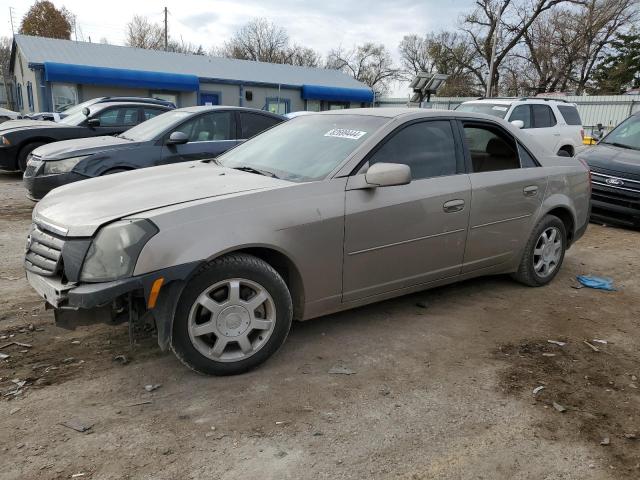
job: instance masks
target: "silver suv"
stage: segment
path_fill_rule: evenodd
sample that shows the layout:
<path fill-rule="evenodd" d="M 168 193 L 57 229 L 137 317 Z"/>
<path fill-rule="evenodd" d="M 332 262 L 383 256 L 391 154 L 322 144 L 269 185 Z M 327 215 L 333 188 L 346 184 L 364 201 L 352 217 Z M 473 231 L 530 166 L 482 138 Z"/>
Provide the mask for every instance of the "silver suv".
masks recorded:
<path fill-rule="evenodd" d="M 577 160 L 548 155 L 532 138 L 500 119 L 470 113 L 413 109 L 351 109 L 297 117 L 262 133 L 217 158 L 149 168 L 86 180 L 52 190 L 35 208 L 25 261 L 28 282 L 54 308 L 57 322 L 87 322 L 90 313 L 102 309 L 110 320 L 112 311 L 135 325 L 146 320 L 155 322 L 161 349 L 170 347 L 185 364 L 199 372 L 211 374 L 241 373 L 265 360 L 283 344 L 293 319 L 304 320 L 413 292 L 482 275 L 510 274 L 529 287 L 549 284 L 561 267 L 566 249 L 586 231 L 589 208 L 589 181 L 587 168 Z"/>
<path fill-rule="evenodd" d="M 552 151 L 562 155 L 574 156 L 583 146 L 584 132 L 581 119 L 577 109 L 576 104 L 557 99 L 535 98 L 493 98 L 481 99 L 465 102 L 457 107 L 457 111 L 481 113 L 492 115 L 504 119 L 527 132 Z"/>

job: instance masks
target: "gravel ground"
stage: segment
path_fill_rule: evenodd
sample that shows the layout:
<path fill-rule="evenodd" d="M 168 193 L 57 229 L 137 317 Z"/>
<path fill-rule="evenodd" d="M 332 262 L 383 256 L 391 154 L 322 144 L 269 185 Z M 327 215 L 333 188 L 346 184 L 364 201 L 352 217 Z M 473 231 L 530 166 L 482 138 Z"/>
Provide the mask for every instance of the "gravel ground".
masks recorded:
<path fill-rule="evenodd" d="M 32 205 L 25 197 L 18 175 L 0 174 L 0 287 L 0 352 L 11 355 L 0 364 L 0 479 L 191 479 L 324 479 L 603 479 L 640 478 L 640 400 L 639 305 L 640 233 L 592 225 L 584 238 L 568 252 L 562 271 L 552 285 L 537 289 L 524 288 L 505 277 L 481 278 L 294 325 L 286 344 L 275 357 L 257 370 L 238 377 L 208 378 L 189 372 L 171 354 L 161 354 L 151 337 L 130 349 L 126 327 L 88 326 L 70 332 L 53 326 L 53 318 L 25 282 L 21 261 Z M 574 288 L 576 274 L 606 275 L 616 279 L 617 293 Z M 81 433 L 63 425 L 70 421 L 92 427 Z M 353 371 L 349 376 L 327 373 L 336 365 Z M 549 339 L 567 342 L 564 347 L 548 343 Z M 150 384 L 161 385 L 150 393 L 143 387 Z M 20 389 L 14 380 L 27 382 Z M 532 390 L 544 386 L 535 396 Z"/>

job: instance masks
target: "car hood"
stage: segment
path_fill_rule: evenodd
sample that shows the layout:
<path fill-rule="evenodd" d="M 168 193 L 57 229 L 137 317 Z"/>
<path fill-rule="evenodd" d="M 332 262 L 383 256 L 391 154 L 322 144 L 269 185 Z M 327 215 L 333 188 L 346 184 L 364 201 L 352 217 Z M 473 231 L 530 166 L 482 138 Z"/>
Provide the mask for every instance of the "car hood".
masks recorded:
<path fill-rule="evenodd" d="M 107 151 L 138 147 L 142 142 L 135 142 L 118 137 L 108 136 L 101 136 L 68 140 L 50 143 L 37 148 L 33 153 L 45 161 L 52 161 L 66 158 L 92 154 Z"/>
<path fill-rule="evenodd" d="M 39 120 L 21 119 L 19 120 L 11 120 L 0 124 L 0 134 L 10 133 L 11 131 L 28 129 L 39 128 L 55 128 L 74 127 L 72 126 L 44 120 L 41 121 Z"/>
<path fill-rule="evenodd" d="M 583 159 L 593 168 L 607 170 L 614 172 L 630 174 L 636 176 L 640 176 L 640 151 L 613 146 L 603 143 L 597 145 L 587 149 L 579 154 L 579 157 Z"/>
<path fill-rule="evenodd" d="M 137 170 L 82 181 L 56 188 L 42 199 L 34 209 L 33 215 L 34 221 L 40 221 L 67 232 L 67 236 L 91 236 L 103 224 L 128 216 L 162 207 L 198 200 L 217 197 L 222 198 L 230 195 L 259 190 L 278 188 L 291 185 L 291 182 L 251 173 L 220 167 L 210 162 L 196 161 Z"/>

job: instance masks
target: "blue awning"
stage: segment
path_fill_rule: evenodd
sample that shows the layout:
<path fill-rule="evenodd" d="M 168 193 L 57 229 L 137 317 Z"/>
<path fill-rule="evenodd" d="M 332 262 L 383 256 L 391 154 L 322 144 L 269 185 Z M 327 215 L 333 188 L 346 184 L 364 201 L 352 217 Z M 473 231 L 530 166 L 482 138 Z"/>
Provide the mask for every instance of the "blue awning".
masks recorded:
<path fill-rule="evenodd" d="M 104 85 L 124 87 L 181 91 L 197 91 L 199 87 L 199 78 L 193 75 L 157 72 L 81 65 L 50 62 L 44 62 L 45 81 L 97 85 Z"/>
<path fill-rule="evenodd" d="M 358 88 L 347 88 L 331 87 L 315 85 L 302 85 L 302 98 L 310 100 L 323 100 L 332 101 L 355 102 L 372 103 L 374 97 L 372 89 Z"/>

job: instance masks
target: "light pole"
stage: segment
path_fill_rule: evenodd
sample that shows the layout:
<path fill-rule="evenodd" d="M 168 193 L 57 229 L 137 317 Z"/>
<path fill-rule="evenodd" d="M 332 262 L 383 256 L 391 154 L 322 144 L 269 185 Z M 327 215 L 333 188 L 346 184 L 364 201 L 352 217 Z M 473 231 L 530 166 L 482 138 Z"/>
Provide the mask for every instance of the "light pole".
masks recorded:
<path fill-rule="evenodd" d="M 490 61 L 488 78 L 486 84 L 486 97 L 491 97 L 492 91 L 492 86 L 493 78 L 495 67 L 495 62 L 496 50 L 499 37 L 500 28 L 502 11 L 500 10 L 498 15 L 492 46 L 491 56 Z"/>

